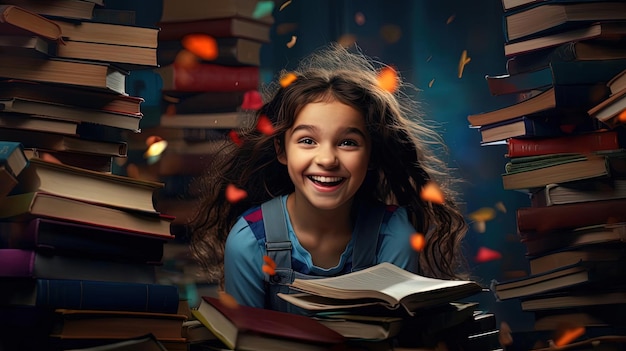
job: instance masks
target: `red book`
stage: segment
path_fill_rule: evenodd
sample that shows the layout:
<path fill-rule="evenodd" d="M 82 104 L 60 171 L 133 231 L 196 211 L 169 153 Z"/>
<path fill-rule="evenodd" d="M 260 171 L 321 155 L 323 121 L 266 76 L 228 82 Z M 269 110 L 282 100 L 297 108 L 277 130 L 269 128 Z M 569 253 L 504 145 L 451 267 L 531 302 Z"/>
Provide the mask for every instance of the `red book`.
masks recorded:
<path fill-rule="evenodd" d="M 198 308 L 192 311 L 193 315 L 204 325 L 209 329 L 230 349 L 281 350 L 328 350 L 335 346 L 338 350 L 344 344 L 345 338 L 340 334 L 311 318 L 300 315 L 240 305 L 235 307 L 226 306 L 218 298 L 204 296 Z"/>
<path fill-rule="evenodd" d="M 532 207 L 520 208 L 516 210 L 518 232 L 522 233 L 531 233 L 535 232 L 540 233 L 563 229 L 570 229 L 602 224 L 624 222 L 626 221 L 626 199 L 609 200 L 585 202 L 558 205 L 543 207 Z"/>
<path fill-rule="evenodd" d="M 599 130 L 593 132 L 575 135 L 570 135 L 553 137 L 531 138 L 510 138 L 507 143 L 508 146 L 507 157 L 518 157 L 565 153 L 580 153 L 585 154 L 605 150 L 615 150 L 620 148 L 620 143 L 617 131 L 613 130 Z"/>
<path fill-rule="evenodd" d="M 260 71 L 258 66 L 228 66 L 206 63 L 199 63 L 189 67 L 182 65 L 172 64 L 156 70 L 160 75 L 162 79 L 162 91 L 201 92 L 218 91 L 227 92 L 257 90 L 260 82 Z"/>
<path fill-rule="evenodd" d="M 228 18 L 172 22 L 163 22 L 157 23 L 160 29 L 159 36 L 159 41 L 181 40 L 186 35 L 192 33 L 200 33 L 212 36 L 217 38 L 228 37 L 233 37 L 251 39 L 259 42 L 270 43 L 270 24 L 259 21 L 248 19 L 233 17 Z"/>

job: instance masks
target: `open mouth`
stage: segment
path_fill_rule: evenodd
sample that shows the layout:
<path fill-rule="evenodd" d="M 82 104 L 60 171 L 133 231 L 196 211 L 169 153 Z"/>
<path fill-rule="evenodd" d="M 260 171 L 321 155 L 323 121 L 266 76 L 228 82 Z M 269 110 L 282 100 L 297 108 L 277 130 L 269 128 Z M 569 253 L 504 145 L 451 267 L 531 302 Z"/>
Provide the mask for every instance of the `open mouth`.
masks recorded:
<path fill-rule="evenodd" d="M 339 177 L 335 177 L 315 176 L 308 176 L 309 179 L 316 184 L 329 187 L 338 185 L 342 183 L 345 179 L 346 178 Z"/>

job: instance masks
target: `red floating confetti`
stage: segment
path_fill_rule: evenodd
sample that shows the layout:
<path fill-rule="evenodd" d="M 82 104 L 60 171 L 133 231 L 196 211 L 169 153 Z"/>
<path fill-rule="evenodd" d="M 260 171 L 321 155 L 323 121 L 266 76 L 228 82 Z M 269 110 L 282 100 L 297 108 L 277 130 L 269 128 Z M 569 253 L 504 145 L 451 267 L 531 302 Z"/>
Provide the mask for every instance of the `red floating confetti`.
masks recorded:
<path fill-rule="evenodd" d="M 266 255 L 265 256 L 264 254 L 263 259 L 266 265 L 270 266 L 270 267 L 275 269 L 276 268 L 276 264 L 273 260 L 273 259 Z"/>
<path fill-rule="evenodd" d="M 261 115 L 258 120 L 257 122 L 256 129 L 260 131 L 262 133 L 266 135 L 270 135 L 274 134 L 274 128 L 271 122 L 267 116 L 263 115 Z"/>
<path fill-rule="evenodd" d="M 204 60 L 210 61 L 215 60 L 218 56 L 218 47 L 216 39 L 208 35 L 204 34 L 187 34 L 182 40 L 182 44 L 185 49 Z"/>
<path fill-rule="evenodd" d="M 571 329 L 565 330 L 563 334 L 555 341 L 555 346 L 560 347 L 569 344 L 581 336 L 585 333 L 585 328 L 583 327 L 577 327 Z"/>
<path fill-rule="evenodd" d="M 424 250 L 425 244 L 425 238 L 423 234 L 419 233 L 415 233 L 411 235 L 410 240 L 411 247 L 416 251 L 420 252 Z"/>
<path fill-rule="evenodd" d="M 421 196 L 422 200 L 433 203 L 442 204 L 445 202 L 445 198 L 442 192 L 437 184 L 432 181 L 428 181 L 424 186 L 421 191 Z"/>
<path fill-rule="evenodd" d="M 244 190 L 237 187 L 233 184 L 229 184 L 226 189 L 225 195 L 227 200 L 231 203 L 236 203 L 246 198 L 248 193 Z"/>
<path fill-rule="evenodd" d="M 245 92 L 241 106 L 242 109 L 247 110 L 253 110 L 255 111 L 260 109 L 263 105 L 262 97 L 260 93 L 258 91 L 254 90 L 250 90 L 250 91 Z"/>
<path fill-rule="evenodd" d="M 479 263 L 482 263 L 490 261 L 497 260 L 502 258 L 502 254 L 497 251 L 484 247 L 480 247 L 475 257 L 475 261 Z"/>
<path fill-rule="evenodd" d="M 230 138 L 233 142 L 239 146 L 243 145 L 243 142 L 236 131 L 234 130 L 230 130 L 230 131 L 228 134 Z"/>
<path fill-rule="evenodd" d="M 262 268 L 263 272 L 271 276 L 276 274 L 275 269 L 267 265 L 263 265 Z"/>

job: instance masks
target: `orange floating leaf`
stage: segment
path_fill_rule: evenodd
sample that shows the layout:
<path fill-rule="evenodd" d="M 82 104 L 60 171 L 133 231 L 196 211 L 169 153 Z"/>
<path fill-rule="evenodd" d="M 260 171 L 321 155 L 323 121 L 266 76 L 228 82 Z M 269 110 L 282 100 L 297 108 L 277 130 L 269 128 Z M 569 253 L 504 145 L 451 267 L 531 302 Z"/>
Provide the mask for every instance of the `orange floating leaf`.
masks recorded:
<path fill-rule="evenodd" d="M 276 268 L 276 264 L 273 260 L 273 259 L 266 255 L 265 256 L 264 254 L 263 259 L 266 265 L 270 266 L 270 267 L 275 269 Z"/>
<path fill-rule="evenodd" d="M 416 251 L 420 252 L 424 249 L 425 245 L 425 238 L 423 234 L 419 233 L 415 233 L 410 236 L 410 243 L 412 248 Z"/>
<path fill-rule="evenodd" d="M 445 198 L 441 190 L 437 184 L 432 181 L 428 181 L 424 186 L 421 191 L 421 196 L 422 200 L 433 203 L 442 204 L 445 202 Z"/>
<path fill-rule="evenodd" d="M 262 271 L 267 274 L 271 276 L 276 274 L 275 270 L 276 269 L 272 267 L 267 265 L 263 265 L 262 267 Z"/>
<path fill-rule="evenodd" d="M 428 86 L 430 88 L 432 87 L 435 81 L 434 77 L 429 83 Z"/>
<path fill-rule="evenodd" d="M 622 123 L 626 124 L 626 110 L 622 111 L 618 116 L 618 118 L 617 118 L 620 123 Z"/>
<path fill-rule="evenodd" d="M 233 184 L 229 184 L 226 189 L 225 195 L 227 200 L 231 203 L 236 203 L 246 198 L 248 195 L 246 191 L 237 187 Z"/>
<path fill-rule="evenodd" d="M 385 67 L 380 70 L 377 77 L 378 81 L 378 84 L 382 89 L 392 93 L 396 91 L 398 87 L 398 76 L 397 72 L 394 68 L 390 67 Z"/>
<path fill-rule="evenodd" d="M 471 58 L 467 56 L 467 50 L 463 50 L 459 61 L 458 70 L 458 78 L 462 78 L 463 73 L 465 65 L 469 63 L 471 60 Z"/>
<path fill-rule="evenodd" d="M 289 0 L 287 1 L 280 6 L 279 11 L 279 12 L 281 11 L 289 5 L 291 4 L 292 0 Z"/>
<path fill-rule="evenodd" d="M 297 78 L 297 76 L 293 73 L 290 72 L 281 77 L 280 81 L 280 85 L 284 88 L 288 86 L 294 82 Z"/>
<path fill-rule="evenodd" d="M 287 43 L 286 44 L 287 48 L 293 48 L 291 47 L 295 46 L 297 40 L 297 36 L 293 35 L 292 34 L 291 40 Z"/>
<path fill-rule="evenodd" d="M 560 347 L 569 344 L 581 336 L 585 333 L 585 328 L 583 327 L 578 327 L 570 329 L 564 331 L 562 335 L 555 342 L 555 346 Z"/>
<path fill-rule="evenodd" d="M 201 59 L 210 61 L 215 60 L 218 56 L 218 47 L 216 39 L 211 36 L 204 34 L 189 34 L 182 38 L 182 44 L 185 49 Z"/>
<path fill-rule="evenodd" d="M 191 68 L 197 64 L 198 64 L 199 60 L 197 56 L 191 52 L 187 50 L 184 49 L 179 51 L 179 52 L 176 56 L 174 61 L 177 66 L 185 68 Z"/>
<path fill-rule="evenodd" d="M 482 263 L 490 261 L 497 260 L 502 258 L 502 254 L 497 251 L 484 247 L 480 247 L 475 257 L 475 261 L 479 263 Z"/>
<path fill-rule="evenodd" d="M 242 109 L 247 110 L 253 110 L 255 111 L 260 109 L 263 105 L 262 97 L 260 93 L 258 91 L 254 90 L 250 90 L 250 91 L 245 92 L 241 106 Z"/>
<path fill-rule="evenodd" d="M 233 309 L 240 307 L 236 300 L 233 296 L 223 291 L 219 291 L 218 294 L 218 298 L 223 305 L 228 308 Z"/>
<path fill-rule="evenodd" d="M 457 15 L 453 14 L 446 20 L 446 24 L 449 24 L 453 22 L 456 16 Z"/>
<path fill-rule="evenodd" d="M 356 24 L 360 26 L 364 25 L 366 21 L 365 15 L 361 12 L 357 12 L 356 14 L 355 12 L 355 17 L 354 19 Z"/>
<path fill-rule="evenodd" d="M 486 231 L 486 222 L 484 221 L 476 221 L 474 222 L 473 223 L 473 227 L 476 232 L 481 233 L 485 233 Z"/>
<path fill-rule="evenodd" d="M 236 131 L 234 130 L 230 130 L 228 134 L 230 138 L 233 142 L 239 146 L 243 145 L 243 142 Z"/>
<path fill-rule="evenodd" d="M 256 129 L 260 131 L 262 133 L 266 135 L 270 135 L 274 134 L 274 128 L 271 122 L 267 116 L 263 115 L 261 115 L 258 120 L 257 122 Z"/>
<path fill-rule="evenodd" d="M 496 210 L 490 207 L 483 207 L 469 214 L 468 216 L 471 220 L 478 221 L 483 221 L 483 222 L 491 220 L 496 217 Z"/>
<path fill-rule="evenodd" d="M 500 201 L 495 204 L 495 208 L 501 212 L 506 214 L 507 210 L 503 202 Z"/>

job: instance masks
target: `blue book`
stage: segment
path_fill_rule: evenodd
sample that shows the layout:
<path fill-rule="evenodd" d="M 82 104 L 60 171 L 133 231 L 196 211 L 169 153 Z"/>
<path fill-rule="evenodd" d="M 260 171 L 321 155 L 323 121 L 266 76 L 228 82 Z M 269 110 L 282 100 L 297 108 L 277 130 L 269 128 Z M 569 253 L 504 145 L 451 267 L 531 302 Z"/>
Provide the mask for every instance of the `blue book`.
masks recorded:
<path fill-rule="evenodd" d="M 7 280 L 2 283 L 3 287 L 0 291 L 0 300 L 4 304 L 16 306 L 31 306 L 50 310 L 59 309 L 105 310 L 163 313 L 178 313 L 179 295 L 177 285 L 167 285 L 126 282 L 115 282 L 67 279 L 20 279 L 18 280 Z"/>
<path fill-rule="evenodd" d="M 4 166 L 4 168 L 10 172 L 15 178 L 27 167 L 29 163 L 28 159 L 24 153 L 23 146 L 20 142 L 6 141 L 0 140 L 0 166 Z"/>

